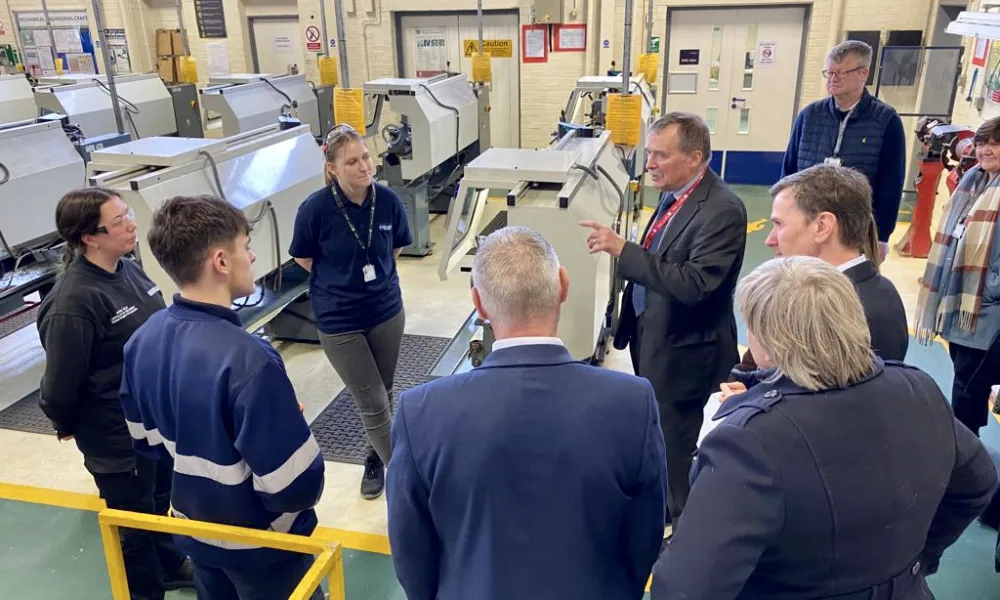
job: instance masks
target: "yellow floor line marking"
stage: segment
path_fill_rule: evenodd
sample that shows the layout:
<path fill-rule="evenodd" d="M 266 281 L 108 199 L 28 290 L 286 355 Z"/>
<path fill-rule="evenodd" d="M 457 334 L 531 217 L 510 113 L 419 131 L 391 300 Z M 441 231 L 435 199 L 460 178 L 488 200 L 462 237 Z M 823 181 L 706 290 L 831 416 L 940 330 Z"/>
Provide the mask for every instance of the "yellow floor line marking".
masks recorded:
<path fill-rule="evenodd" d="M 6 483 L 0 483 L 0 499 L 5 499 L 23 502 L 55 506 L 65 508 L 97 512 L 106 508 L 103 500 L 97 496 L 88 494 Z"/>
<path fill-rule="evenodd" d="M 99 512 L 106 507 L 105 502 L 96 495 L 8 483 L 0 483 L 0 499 L 52 506 L 94 512 Z M 388 537 L 384 535 L 324 527 L 320 526 L 316 528 L 315 536 L 341 543 L 345 548 L 388 555 L 390 551 Z"/>

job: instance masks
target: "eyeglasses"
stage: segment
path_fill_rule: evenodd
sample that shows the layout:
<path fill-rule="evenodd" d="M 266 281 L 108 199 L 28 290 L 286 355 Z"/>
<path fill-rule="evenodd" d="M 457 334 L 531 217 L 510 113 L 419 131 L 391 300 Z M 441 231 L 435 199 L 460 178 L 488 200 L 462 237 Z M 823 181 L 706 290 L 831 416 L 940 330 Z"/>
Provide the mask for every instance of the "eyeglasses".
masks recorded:
<path fill-rule="evenodd" d="M 133 208 L 129 208 L 127 212 L 114 218 L 111 222 L 110 227 L 117 230 L 125 227 L 127 223 L 135 223 L 135 216 Z M 110 235 L 109 228 L 108 226 L 99 226 L 95 231 L 99 233 Z"/>
<path fill-rule="evenodd" d="M 822 73 L 823 77 L 827 79 L 841 79 L 847 75 L 861 71 L 867 68 L 866 66 L 860 66 L 853 69 L 845 71 L 833 71 L 823 70 Z"/>
<path fill-rule="evenodd" d="M 341 124 L 330 130 L 327 135 L 325 141 L 325 145 L 327 145 L 334 141 L 338 138 L 345 135 L 353 133 L 354 134 L 359 134 L 350 124 Z"/>

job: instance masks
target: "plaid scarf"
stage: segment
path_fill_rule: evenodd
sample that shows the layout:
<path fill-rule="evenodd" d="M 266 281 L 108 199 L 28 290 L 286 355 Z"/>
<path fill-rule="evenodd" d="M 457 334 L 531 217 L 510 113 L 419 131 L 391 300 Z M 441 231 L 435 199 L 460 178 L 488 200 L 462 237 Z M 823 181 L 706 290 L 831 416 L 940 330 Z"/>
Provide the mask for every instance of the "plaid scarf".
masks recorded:
<path fill-rule="evenodd" d="M 916 337 L 919 343 L 927 344 L 942 331 L 949 318 L 955 316 L 954 325 L 970 333 L 975 331 L 981 307 L 986 274 L 1000 207 L 1000 175 L 988 182 L 986 174 L 977 167 L 965 176 L 952 196 L 934 238 L 920 286 L 918 300 Z M 964 235 L 955 238 L 956 228 L 964 224 Z"/>

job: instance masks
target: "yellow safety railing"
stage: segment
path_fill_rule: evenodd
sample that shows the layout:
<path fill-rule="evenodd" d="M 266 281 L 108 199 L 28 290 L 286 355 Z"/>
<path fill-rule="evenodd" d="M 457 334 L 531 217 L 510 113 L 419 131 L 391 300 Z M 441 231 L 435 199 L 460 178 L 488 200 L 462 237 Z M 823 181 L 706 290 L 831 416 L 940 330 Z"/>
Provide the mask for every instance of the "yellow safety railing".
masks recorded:
<path fill-rule="evenodd" d="M 318 556 L 313 565 L 293 592 L 288 600 L 308 600 L 325 578 L 329 580 L 329 600 L 346 600 L 341 544 L 329 539 L 286 534 L 189 520 L 107 509 L 98 512 L 98 517 L 114 600 L 130 600 L 129 593 L 120 541 L 119 528 L 123 527 L 160 533 L 203 538 L 251 545 Z"/>

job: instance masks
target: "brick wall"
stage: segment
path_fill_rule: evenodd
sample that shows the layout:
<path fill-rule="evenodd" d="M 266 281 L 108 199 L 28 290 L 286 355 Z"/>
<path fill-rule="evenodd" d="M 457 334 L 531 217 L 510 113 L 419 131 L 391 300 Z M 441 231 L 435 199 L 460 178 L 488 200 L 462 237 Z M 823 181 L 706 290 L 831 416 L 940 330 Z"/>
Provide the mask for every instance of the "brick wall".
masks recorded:
<path fill-rule="evenodd" d="M 346 42 L 351 83 L 355 88 L 370 79 L 396 75 L 397 60 L 394 39 L 394 12 L 416 10 L 412 0 L 344 0 Z M 551 53 L 546 64 L 520 64 L 521 94 L 521 140 L 525 147 L 546 146 L 561 109 L 576 79 L 587 72 L 584 53 Z M 303 28 L 311 24 L 320 25 L 319 0 L 225 0 L 228 40 L 202 40 L 195 29 L 194 0 L 182 0 L 192 55 L 197 59 L 201 80 L 208 80 L 207 42 L 225 41 L 231 70 L 235 72 L 250 70 L 247 27 L 247 15 L 268 12 L 285 15 L 293 1 Z M 135 72 L 155 69 L 155 28 L 177 26 L 173 0 L 103 0 L 107 28 L 125 27 Z M 925 29 L 929 10 L 937 0 L 843 0 L 843 31 L 854 28 L 901 29 Z M 825 96 L 821 73 L 827 50 L 843 38 L 843 32 L 829 32 L 835 0 L 812 1 L 800 100 L 802 105 Z M 612 50 L 606 55 L 620 63 L 624 23 L 625 0 L 606 0 L 613 3 L 614 24 L 601 27 L 599 20 L 588 28 L 588 37 L 598 44 L 608 38 Z M 633 19 L 633 56 L 643 48 L 647 0 L 635 0 Z M 484 0 L 484 9 L 518 9 L 522 25 L 530 21 L 530 0 Z M 745 0 L 671 0 L 670 6 L 749 6 Z M 431 9 L 443 11 L 467 11 L 475 7 L 471 0 L 435 0 Z M 575 22 L 585 22 L 591 0 L 564 0 L 567 14 L 575 13 Z M 90 9 L 91 2 L 79 0 L 48 0 L 49 9 Z M 664 3 L 655 1 L 653 35 L 663 36 L 666 28 Z M 38 0 L 4 0 L 12 10 L 38 10 Z M 303 70 L 310 79 L 319 80 L 315 55 L 306 55 Z M 327 28 L 329 37 L 337 37 L 332 2 L 327 2 Z M 594 72 L 602 72 L 610 67 L 610 59 L 598 65 L 595 52 Z M 16 40 L 12 26 L 0 41 Z M 801 4 L 802 0 L 777 0 L 777 4 Z M 11 20 L 2 7 L 0 20 Z"/>

